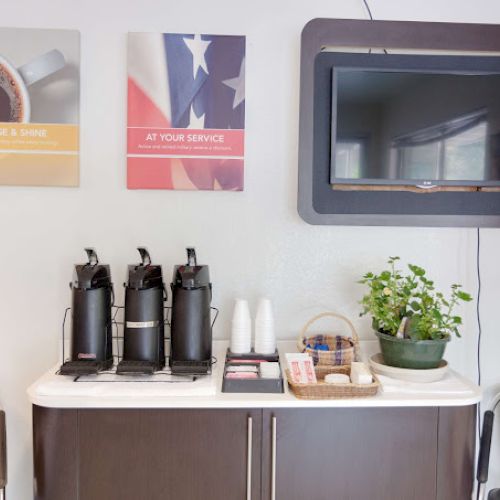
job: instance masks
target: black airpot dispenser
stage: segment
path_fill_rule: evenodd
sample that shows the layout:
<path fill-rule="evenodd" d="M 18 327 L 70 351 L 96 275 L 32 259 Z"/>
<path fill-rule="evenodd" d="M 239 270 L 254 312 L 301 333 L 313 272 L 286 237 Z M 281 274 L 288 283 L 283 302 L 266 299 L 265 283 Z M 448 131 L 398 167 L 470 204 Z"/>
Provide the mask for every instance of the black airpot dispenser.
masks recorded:
<path fill-rule="evenodd" d="M 162 368 L 165 364 L 164 335 L 164 303 L 167 298 L 162 276 L 162 269 L 160 265 L 152 265 L 149 253 L 145 247 L 138 247 L 141 258 L 141 264 L 128 266 L 128 281 L 124 284 L 125 288 L 124 337 L 123 358 L 117 368 L 117 373 L 141 373 L 150 374 Z"/>
<path fill-rule="evenodd" d="M 211 369 L 212 347 L 212 334 L 211 311 L 212 285 L 210 281 L 208 265 L 198 265 L 194 248 L 187 248 L 188 264 L 174 267 L 172 290 L 171 345 L 170 365 L 173 373 L 207 374 Z"/>
<path fill-rule="evenodd" d="M 111 367 L 113 363 L 112 344 L 112 323 L 111 309 L 113 305 L 114 297 L 109 265 L 99 264 L 96 252 L 91 248 L 85 248 L 88 258 L 88 263 L 75 265 L 73 281 L 70 285 L 72 296 L 71 358 L 62 365 L 60 373 L 64 375 L 75 375 L 92 374 Z"/>

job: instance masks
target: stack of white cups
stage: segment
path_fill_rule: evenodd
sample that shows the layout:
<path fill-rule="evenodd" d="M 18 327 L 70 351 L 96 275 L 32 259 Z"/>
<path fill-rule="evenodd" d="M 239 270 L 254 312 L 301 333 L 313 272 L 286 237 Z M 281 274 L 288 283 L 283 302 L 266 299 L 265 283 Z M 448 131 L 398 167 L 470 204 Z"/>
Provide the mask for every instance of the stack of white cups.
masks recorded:
<path fill-rule="evenodd" d="M 243 299 L 236 299 L 233 313 L 230 350 L 234 353 L 249 353 L 251 350 L 251 338 L 252 328 L 251 319 L 248 301 Z"/>
<path fill-rule="evenodd" d="M 255 322 L 255 342 L 254 349 L 256 353 L 263 354 L 274 354 L 276 347 L 276 340 L 274 324 L 274 319 L 271 302 L 268 298 L 262 298 L 259 300 Z"/>

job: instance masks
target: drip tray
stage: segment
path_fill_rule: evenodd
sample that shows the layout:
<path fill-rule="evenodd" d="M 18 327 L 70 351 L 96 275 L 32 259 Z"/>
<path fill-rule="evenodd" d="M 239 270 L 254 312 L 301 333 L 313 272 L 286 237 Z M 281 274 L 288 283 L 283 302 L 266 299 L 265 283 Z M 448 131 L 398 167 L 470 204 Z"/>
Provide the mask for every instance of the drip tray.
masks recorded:
<path fill-rule="evenodd" d="M 117 374 L 140 374 L 151 375 L 153 374 L 162 368 L 159 363 L 147 361 L 122 360 L 118 365 L 116 371 Z"/>
<path fill-rule="evenodd" d="M 96 374 L 101 371 L 109 369 L 113 365 L 113 361 L 111 358 L 110 360 L 101 362 L 90 360 L 67 361 L 61 366 L 59 374 L 64 375 L 73 375 L 77 376 L 86 375 L 91 375 Z"/>
<path fill-rule="evenodd" d="M 206 375 L 211 374 L 212 368 L 212 360 L 200 361 L 177 361 L 171 360 L 170 365 L 172 374 L 193 375 Z"/>

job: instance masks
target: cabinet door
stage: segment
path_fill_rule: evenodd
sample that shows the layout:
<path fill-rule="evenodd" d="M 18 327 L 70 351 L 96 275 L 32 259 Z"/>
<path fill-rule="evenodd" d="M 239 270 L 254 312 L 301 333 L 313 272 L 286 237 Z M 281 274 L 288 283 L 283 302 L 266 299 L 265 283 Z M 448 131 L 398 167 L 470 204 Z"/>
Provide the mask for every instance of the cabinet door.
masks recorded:
<path fill-rule="evenodd" d="M 77 440 L 77 410 L 66 410 L 40 407 L 33 405 L 33 447 L 34 469 L 34 500 L 74 500 L 78 498 L 77 491 L 77 463 L 78 451 L 76 446 Z"/>
<path fill-rule="evenodd" d="M 79 410 L 79 500 L 200 500 L 245 499 L 260 500 L 260 475 L 262 411 L 230 410 L 123 410 L 101 410 Z M 249 416 L 252 423 L 252 445 L 249 449 Z M 247 478 L 251 475 L 251 496 L 247 497 Z M 249 450 L 252 455 L 252 468 L 248 467 Z"/>
<path fill-rule="evenodd" d="M 459 407 L 444 407 L 439 409 L 439 427 L 438 431 L 439 441 L 438 447 L 437 486 L 437 500 L 467 500 L 471 498 L 474 486 L 476 419 L 477 405 Z"/>
<path fill-rule="evenodd" d="M 275 500 L 425 500 L 436 499 L 437 434 L 438 409 L 434 408 L 341 408 L 337 409 L 288 409 L 264 410 L 263 427 L 263 500 L 272 500 L 273 476 L 275 480 Z M 276 433 L 275 448 L 276 460 L 273 468 L 273 418 L 275 422 Z"/>

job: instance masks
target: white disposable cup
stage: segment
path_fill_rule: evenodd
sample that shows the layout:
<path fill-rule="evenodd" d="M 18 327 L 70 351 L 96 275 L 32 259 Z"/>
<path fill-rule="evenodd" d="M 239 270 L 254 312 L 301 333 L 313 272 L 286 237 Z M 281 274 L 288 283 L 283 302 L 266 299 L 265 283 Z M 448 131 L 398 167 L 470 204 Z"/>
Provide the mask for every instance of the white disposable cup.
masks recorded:
<path fill-rule="evenodd" d="M 255 326 L 264 329 L 274 329 L 274 321 L 262 321 L 256 320 L 255 322 Z"/>
<path fill-rule="evenodd" d="M 18 89 L 22 107 L 22 114 L 19 122 L 26 123 L 30 121 L 31 111 L 31 105 L 28 87 L 34 83 L 54 73 L 65 66 L 66 62 L 62 53 L 58 49 L 54 49 L 37 57 L 33 60 L 22 66 L 16 69 L 10 62 L 0 55 L 0 67 L 10 76 L 14 87 Z"/>
<path fill-rule="evenodd" d="M 233 311 L 233 317 L 232 319 L 234 323 L 244 322 L 251 319 L 249 305 L 247 300 L 243 299 L 236 299 Z"/>
<path fill-rule="evenodd" d="M 273 354 L 276 349 L 276 340 L 274 324 L 274 319 L 271 302 L 268 298 L 262 298 L 259 300 L 255 323 L 255 352 L 263 354 Z"/>
<path fill-rule="evenodd" d="M 275 345 L 261 345 L 257 343 L 256 343 L 254 348 L 256 353 L 265 355 L 269 355 L 274 354 L 276 350 Z"/>
<path fill-rule="evenodd" d="M 259 349 L 263 349 L 266 351 L 272 350 L 274 352 L 276 345 L 274 341 L 256 341 L 255 344 L 255 348 L 256 352 L 263 352 L 263 351 Z"/>
<path fill-rule="evenodd" d="M 274 321 L 272 306 L 270 299 L 266 298 L 261 298 L 258 304 L 256 317 L 256 321 Z"/>
<path fill-rule="evenodd" d="M 251 351 L 251 336 L 252 328 L 251 319 L 248 301 L 241 299 L 236 299 L 233 312 L 231 336 L 230 351 L 236 353 L 247 353 Z"/>
<path fill-rule="evenodd" d="M 232 340 L 231 343 L 230 347 L 230 351 L 233 353 L 240 354 L 246 354 L 251 352 L 251 342 L 247 341 L 248 342 L 241 342 L 241 343 Z"/>

